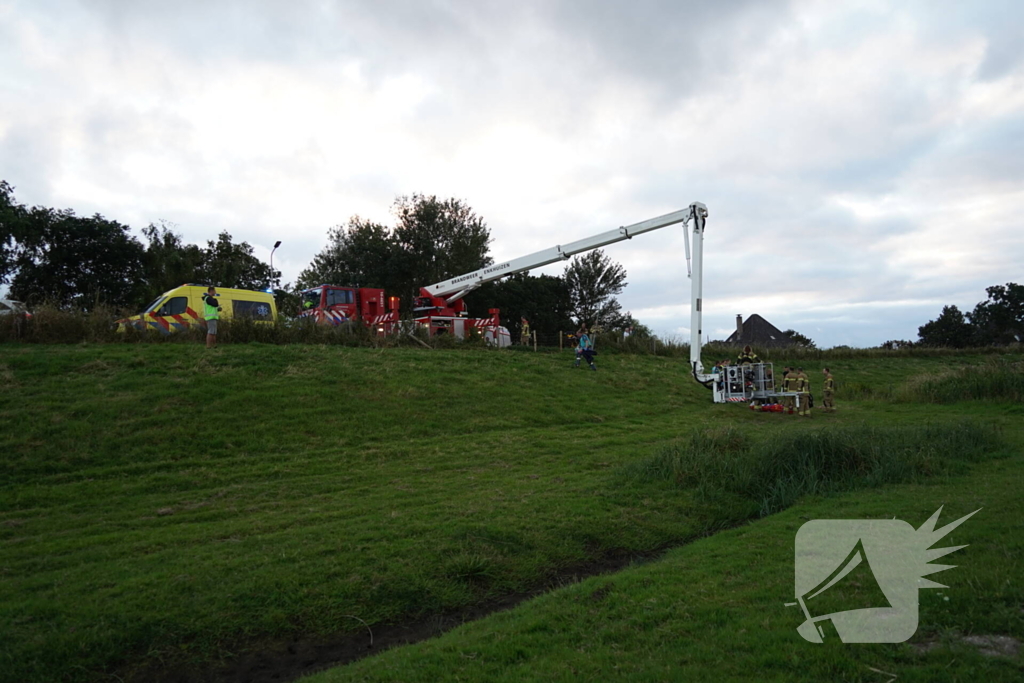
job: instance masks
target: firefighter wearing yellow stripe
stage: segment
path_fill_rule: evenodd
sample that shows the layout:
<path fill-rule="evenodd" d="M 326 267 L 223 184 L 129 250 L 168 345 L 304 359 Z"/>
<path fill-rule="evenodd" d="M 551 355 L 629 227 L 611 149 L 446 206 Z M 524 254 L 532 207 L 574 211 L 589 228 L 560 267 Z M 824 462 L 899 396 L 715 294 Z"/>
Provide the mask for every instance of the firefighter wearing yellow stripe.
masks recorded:
<path fill-rule="evenodd" d="M 823 369 L 824 378 L 823 395 L 823 408 L 825 412 L 835 412 L 834 395 L 835 385 L 835 381 L 830 372 L 830 368 L 827 367 Z"/>
<path fill-rule="evenodd" d="M 798 386 L 798 390 L 800 394 L 799 399 L 799 415 L 811 417 L 810 400 L 811 400 L 809 379 L 802 367 L 797 369 Z"/>
<path fill-rule="evenodd" d="M 798 393 L 801 385 L 797 372 L 791 368 L 787 367 L 784 372 L 783 389 L 786 392 L 791 392 Z M 783 397 L 784 405 L 792 415 L 795 404 L 795 397 L 787 396 Z"/>
<path fill-rule="evenodd" d="M 751 364 L 755 364 L 761 362 L 758 356 L 752 350 L 751 346 L 747 345 L 743 349 L 737 360 L 738 365 Z"/>

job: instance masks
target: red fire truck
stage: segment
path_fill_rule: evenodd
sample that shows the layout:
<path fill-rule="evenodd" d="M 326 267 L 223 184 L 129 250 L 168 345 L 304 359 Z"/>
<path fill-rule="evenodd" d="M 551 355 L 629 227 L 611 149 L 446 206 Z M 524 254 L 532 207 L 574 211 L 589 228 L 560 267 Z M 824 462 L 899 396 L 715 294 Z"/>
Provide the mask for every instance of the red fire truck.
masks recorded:
<path fill-rule="evenodd" d="M 398 320 L 399 297 L 391 297 L 386 300 L 384 290 L 376 288 L 343 287 L 325 284 L 302 291 L 302 309 L 299 318 L 312 318 L 317 324 L 340 326 L 347 323 L 359 321 L 383 334 L 391 333 Z"/>

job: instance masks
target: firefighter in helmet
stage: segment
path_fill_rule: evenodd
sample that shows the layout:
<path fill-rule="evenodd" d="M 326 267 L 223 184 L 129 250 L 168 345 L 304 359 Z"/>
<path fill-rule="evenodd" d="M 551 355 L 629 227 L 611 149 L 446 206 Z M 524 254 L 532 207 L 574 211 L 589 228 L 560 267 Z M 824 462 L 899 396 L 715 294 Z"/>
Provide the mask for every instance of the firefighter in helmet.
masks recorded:
<path fill-rule="evenodd" d="M 742 353 L 738 356 L 737 364 L 741 365 L 761 363 L 761 362 L 758 356 L 753 351 L 750 345 L 746 345 L 743 349 Z"/>
<path fill-rule="evenodd" d="M 824 377 L 823 394 L 823 405 L 822 407 L 825 412 L 835 412 L 834 397 L 835 381 L 828 367 L 823 368 Z"/>
<path fill-rule="evenodd" d="M 797 372 L 792 368 L 786 365 L 783 372 L 783 380 L 782 382 L 783 390 L 788 393 L 799 393 L 800 383 Z M 783 397 L 783 405 L 792 415 L 795 405 L 796 399 L 792 396 Z"/>
<path fill-rule="evenodd" d="M 797 370 L 799 398 L 799 404 L 798 408 L 799 415 L 811 417 L 811 405 L 810 382 L 808 377 L 801 366 Z"/>

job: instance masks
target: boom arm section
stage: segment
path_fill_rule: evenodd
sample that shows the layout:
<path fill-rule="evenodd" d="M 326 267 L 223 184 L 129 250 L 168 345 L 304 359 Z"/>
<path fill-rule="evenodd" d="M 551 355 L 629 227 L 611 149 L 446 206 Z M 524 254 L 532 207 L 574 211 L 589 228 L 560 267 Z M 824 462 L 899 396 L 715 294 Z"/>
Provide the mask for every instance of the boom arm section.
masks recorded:
<path fill-rule="evenodd" d="M 679 223 L 684 223 L 700 215 L 701 228 L 708 209 L 702 204 L 696 201 L 689 208 L 589 237 L 564 245 L 560 245 L 522 257 L 499 263 L 422 288 L 432 297 L 445 297 L 451 303 L 484 284 L 507 276 L 571 258 L 575 255 L 621 241 L 648 232 Z"/>

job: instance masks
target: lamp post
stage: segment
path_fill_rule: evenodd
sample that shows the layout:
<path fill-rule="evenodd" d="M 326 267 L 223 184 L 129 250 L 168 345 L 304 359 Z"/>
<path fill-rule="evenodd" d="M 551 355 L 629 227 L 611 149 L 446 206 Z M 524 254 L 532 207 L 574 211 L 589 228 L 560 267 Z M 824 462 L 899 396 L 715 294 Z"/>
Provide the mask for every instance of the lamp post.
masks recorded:
<path fill-rule="evenodd" d="M 270 255 L 271 278 L 271 282 L 270 284 L 272 290 L 273 288 L 273 280 L 274 276 L 273 263 L 273 259 L 274 251 L 283 243 L 279 240 L 275 242 L 275 243 Z"/>

